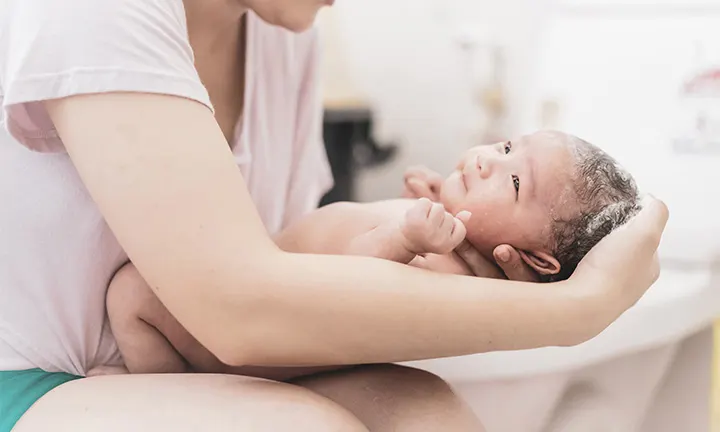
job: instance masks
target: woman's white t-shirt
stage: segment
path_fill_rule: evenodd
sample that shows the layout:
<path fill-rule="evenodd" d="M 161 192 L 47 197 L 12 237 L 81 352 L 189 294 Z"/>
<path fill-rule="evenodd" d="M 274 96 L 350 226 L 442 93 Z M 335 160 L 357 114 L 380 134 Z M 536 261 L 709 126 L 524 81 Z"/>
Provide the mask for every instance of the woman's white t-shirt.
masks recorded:
<path fill-rule="evenodd" d="M 110 277 L 127 258 L 79 178 L 40 101 L 72 95 L 116 91 L 150 92 L 181 96 L 201 102 L 212 109 L 208 95 L 197 74 L 188 37 L 182 0 L 4 0 L 0 6 L 0 100 L 4 125 L 0 134 L 0 245 L 0 370 L 39 368 L 82 375 L 96 365 L 119 363 L 120 357 L 106 320 L 105 294 Z M 250 12 L 247 21 L 247 66 L 244 116 L 238 127 L 233 152 L 266 227 L 274 233 L 296 217 L 313 209 L 332 181 L 322 142 L 321 129 L 322 112 L 318 79 L 318 43 L 315 31 L 297 34 L 269 25 Z"/>

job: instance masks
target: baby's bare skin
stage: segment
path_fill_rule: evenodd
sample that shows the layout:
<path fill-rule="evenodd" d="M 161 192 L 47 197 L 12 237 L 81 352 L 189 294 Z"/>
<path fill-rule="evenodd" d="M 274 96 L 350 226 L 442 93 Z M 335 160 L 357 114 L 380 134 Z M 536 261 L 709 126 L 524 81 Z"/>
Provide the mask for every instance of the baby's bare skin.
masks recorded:
<path fill-rule="evenodd" d="M 413 222 L 411 211 L 415 209 L 423 211 L 433 204 L 426 200 L 425 204 L 413 199 L 396 199 L 367 203 L 335 203 L 319 209 L 292 225 L 275 237 L 276 244 L 284 251 L 302 253 L 357 255 L 372 256 L 440 272 L 494 278 L 504 278 L 502 271 L 493 263 L 488 261 L 485 270 L 479 274 L 473 274 L 462 260 L 452 250 L 465 238 L 463 225 L 463 235 L 451 238 L 448 230 L 438 237 L 441 244 L 433 246 L 415 245 L 408 250 L 408 242 L 417 243 L 423 233 L 430 237 L 436 231 L 432 222 L 426 226 L 414 226 L 419 232 L 408 232 L 408 224 Z M 453 217 L 448 214 L 442 214 L 446 217 Z M 435 208 L 443 206 L 436 203 Z"/>
<path fill-rule="evenodd" d="M 336 254 L 372 256 L 439 272 L 467 275 L 473 275 L 465 262 L 452 251 L 465 237 L 465 226 L 456 218 L 446 213 L 440 204 L 434 204 L 427 200 L 400 199 L 369 203 L 337 203 L 321 208 L 306 216 L 276 236 L 274 240 L 281 249 L 295 253 Z M 126 364 L 126 368 L 100 368 L 90 371 L 89 375 L 117 373 L 171 373 L 194 372 L 240 374 L 280 380 L 336 368 L 331 366 L 322 368 L 288 368 L 230 367 L 223 364 L 201 345 L 169 313 L 155 296 L 132 264 L 128 263 L 111 282 L 108 294 L 107 304 L 111 325 Z M 486 272 L 477 276 L 497 278 L 505 277 L 495 264 L 488 261 Z"/>

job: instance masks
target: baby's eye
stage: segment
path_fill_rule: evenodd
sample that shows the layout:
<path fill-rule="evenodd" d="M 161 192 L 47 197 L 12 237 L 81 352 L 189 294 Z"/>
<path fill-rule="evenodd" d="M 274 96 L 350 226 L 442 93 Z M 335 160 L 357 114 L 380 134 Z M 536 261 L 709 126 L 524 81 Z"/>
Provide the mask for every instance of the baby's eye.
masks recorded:
<path fill-rule="evenodd" d="M 519 178 L 515 175 L 510 176 L 512 177 L 513 182 L 516 192 L 519 192 L 520 184 Z"/>
<path fill-rule="evenodd" d="M 510 152 L 512 148 L 512 144 L 511 141 L 507 141 L 509 142 L 505 143 L 504 148 L 505 154 L 511 153 Z"/>

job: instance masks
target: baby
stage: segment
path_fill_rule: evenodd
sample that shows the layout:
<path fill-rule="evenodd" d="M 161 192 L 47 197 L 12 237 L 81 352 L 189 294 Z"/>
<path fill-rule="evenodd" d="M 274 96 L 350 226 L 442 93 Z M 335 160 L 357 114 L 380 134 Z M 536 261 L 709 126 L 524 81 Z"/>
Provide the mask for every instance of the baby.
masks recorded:
<path fill-rule="evenodd" d="M 373 256 L 436 271 L 471 275 L 470 269 L 453 251 L 465 238 L 487 261 L 486 271 L 476 276 L 499 278 L 503 276 L 491 253 L 499 244 L 508 244 L 517 249 L 524 262 L 546 282 L 559 281 L 569 277 L 585 254 L 600 240 L 639 211 L 639 193 L 634 180 L 609 156 L 598 148 L 576 137 L 555 131 L 541 131 L 515 140 L 470 148 L 442 185 L 437 204 L 427 199 L 405 199 L 366 203 L 336 203 L 319 209 L 290 226 L 274 238 L 278 246 L 286 251 L 300 253 L 345 254 Z M 108 290 L 107 305 L 110 322 L 128 371 L 134 373 L 186 372 L 247 373 L 246 369 L 229 367 L 221 363 L 203 347 L 172 317 L 130 263 L 117 273 Z"/>

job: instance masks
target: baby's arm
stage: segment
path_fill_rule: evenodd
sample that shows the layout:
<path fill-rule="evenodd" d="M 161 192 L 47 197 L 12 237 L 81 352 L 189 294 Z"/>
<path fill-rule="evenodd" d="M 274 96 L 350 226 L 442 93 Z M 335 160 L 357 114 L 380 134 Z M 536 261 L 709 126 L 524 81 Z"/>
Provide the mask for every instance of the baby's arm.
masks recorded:
<path fill-rule="evenodd" d="M 403 233 L 401 221 L 391 219 L 382 223 L 374 228 L 351 239 L 345 250 L 345 254 L 349 255 L 364 256 L 370 256 L 406 264 L 410 263 L 418 254 L 408 249 L 406 238 Z"/>
<path fill-rule="evenodd" d="M 321 208 L 289 227 L 274 239 L 280 248 L 290 252 L 371 256 L 407 264 L 420 254 L 448 254 L 465 238 L 465 227 L 459 220 L 446 212 L 442 205 L 433 203 L 426 199 L 421 199 L 402 216 L 398 217 L 394 210 L 378 211 L 378 207 L 370 204 L 340 203 Z"/>
<path fill-rule="evenodd" d="M 466 232 L 464 224 L 457 218 L 447 212 L 442 204 L 432 202 L 428 199 L 424 198 L 419 200 L 408 210 L 400 221 L 389 221 L 362 235 L 355 238 L 349 246 L 347 253 L 357 255 L 369 255 L 408 264 L 426 254 L 449 254 L 464 240 Z"/>
<path fill-rule="evenodd" d="M 466 233 L 464 224 L 457 218 L 447 213 L 441 204 L 433 204 L 426 200 L 420 199 L 405 215 L 401 221 L 389 220 L 366 232 L 355 237 L 346 249 L 346 254 L 372 256 L 394 261 L 437 272 L 493 278 L 505 278 L 498 266 L 486 260 L 483 267 L 474 268 L 474 273 L 458 254 L 453 252 L 465 238 Z"/>

